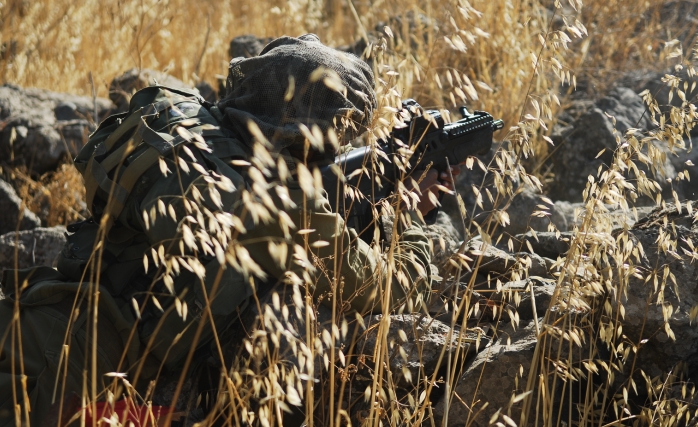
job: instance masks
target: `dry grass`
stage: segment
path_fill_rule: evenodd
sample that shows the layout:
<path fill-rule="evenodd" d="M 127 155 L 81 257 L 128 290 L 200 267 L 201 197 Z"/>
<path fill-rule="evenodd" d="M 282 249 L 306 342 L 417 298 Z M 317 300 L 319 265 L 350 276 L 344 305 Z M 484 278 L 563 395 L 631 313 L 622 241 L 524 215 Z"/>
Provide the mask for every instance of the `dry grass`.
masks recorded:
<path fill-rule="evenodd" d="M 379 22 L 389 26 L 394 37 L 386 36 L 370 49 L 380 81 L 377 90 L 385 118 L 403 97 L 414 96 L 424 105 L 451 108 L 464 102 L 470 107 L 488 110 L 511 126 L 507 133 L 512 145 L 498 153 L 498 161 L 489 166 L 498 194 L 510 194 L 518 181 L 540 186 L 538 177 L 528 174 L 525 169 L 549 151 L 545 137 L 558 110 L 578 80 L 599 93 L 618 74 L 635 68 L 662 67 L 680 62 L 689 67 L 694 59 L 664 44 L 679 34 L 693 34 L 695 24 L 679 19 L 669 23 L 661 13 L 666 2 L 650 1 L 640 4 L 619 0 L 590 0 L 587 4 L 504 0 L 338 2 L 293 1 L 281 2 L 240 1 L 232 2 L 143 1 L 117 2 L 47 0 L 43 2 L 8 1 L 0 8 L 4 55 L 0 64 L 3 81 L 90 95 L 89 72 L 95 77 L 97 94 L 106 97 L 109 80 L 129 67 L 160 69 L 191 83 L 202 79 L 211 82 L 226 70 L 228 42 L 235 36 L 249 32 L 261 37 L 315 32 L 329 45 L 343 45 L 366 36 Z M 609 265 L 632 265 L 636 257 L 627 245 L 627 231 L 612 235 L 611 221 L 605 214 L 609 207 L 626 209 L 639 191 L 655 197 L 652 182 L 628 182 L 625 175 L 635 162 L 659 163 L 657 157 L 640 155 L 658 140 L 676 142 L 675 137 L 693 126 L 687 103 L 672 116 L 672 124 L 652 135 L 619 136 L 629 143 L 618 148 L 613 161 L 587 188 L 584 221 L 576 230 L 569 255 L 558 260 L 556 302 L 566 310 L 546 313 L 535 359 L 523 390 L 541 390 L 533 379 L 557 376 L 572 384 L 600 369 L 612 374 L 623 366 L 627 344 L 620 333 L 622 304 L 604 304 L 610 297 L 623 294 L 630 278 L 620 270 L 614 281 L 608 278 Z M 335 380 L 346 364 L 334 348 L 339 332 L 308 329 L 303 334 L 304 372 L 284 370 L 283 360 L 270 358 L 268 342 L 289 336 L 286 316 L 270 309 L 264 312 L 268 322 L 247 346 L 248 354 L 221 380 L 228 393 L 220 395 L 215 409 L 233 425 L 246 422 L 275 426 L 284 407 L 299 404 L 313 413 L 313 394 L 304 375 L 321 373 L 329 386 L 320 400 L 328 409 L 318 424 L 340 425 L 345 419 Z M 648 379 L 650 403 L 641 409 L 630 407 L 626 397 L 633 384 L 624 384 L 625 393 L 611 389 L 611 382 L 602 382 L 582 395 L 581 405 L 568 410 L 580 414 L 579 425 L 629 424 L 680 425 L 676 412 L 695 409 L 663 393 L 677 379 Z M 366 425 L 429 425 L 429 408 L 421 393 L 432 388 L 435 378 L 423 378 L 411 395 L 397 402 L 392 381 L 381 362 L 389 358 L 387 336 L 376 347 L 374 381 L 366 393 L 369 410 Z M 66 166 L 39 184 L 14 171 L 22 195 L 33 209 L 46 205 L 41 199 L 48 194 L 50 224 L 79 219 L 81 196 L 74 191 L 79 178 Z M 507 408 L 490 422 L 502 425 L 537 420 L 538 425 L 562 425 L 561 412 L 550 397 L 556 393 L 553 385 L 537 400 L 521 395 L 526 408 L 519 421 L 506 416 Z M 485 245 L 496 228 L 506 224 L 507 216 L 495 202 L 497 210 L 475 227 Z M 155 255 L 164 276 L 176 277 L 180 265 L 196 265 L 196 257 Z M 589 359 L 583 364 L 568 358 L 562 348 L 582 347 L 577 342 L 588 342 Z M 189 229 L 183 222 L 181 231 L 235 246 L 229 235 Z M 253 270 L 230 249 L 231 265 Z M 300 287 L 293 288 L 295 298 L 310 305 Z M 611 353 L 610 360 L 602 360 L 595 349 L 602 347 Z M 453 262 L 456 276 L 466 267 L 459 257 Z M 317 358 L 327 360 L 328 369 L 308 363 Z M 374 136 L 388 131 L 380 122 L 375 123 Z M 193 252 L 203 248 L 201 241 L 187 242 Z M 521 278 L 527 274 L 523 261 L 517 264 Z M 385 320 L 378 327 L 381 335 L 388 332 Z M 408 14 L 419 19 L 390 20 Z M 467 291 L 462 297 L 466 308 L 471 296 Z M 335 312 L 336 327 L 344 329 Z M 466 266 L 477 269 L 478 259 Z M 465 402 L 477 411 L 477 402 Z M 447 393 L 453 405 L 461 404 Z"/>
<path fill-rule="evenodd" d="M 85 203 L 84 181 L 78 171 L 71 164 L 63 164 L 55 171 L 47 173 L 37 179 L 33 178 L 21 168 L 10 171 L 7 178 L 12 182 L 19 195 L 25 202 L 27 207 L 45 220 L 47 226 L 65 225 L 85 219 L 89 215 Z"/>
<path fill-rule="evenodd" d="M 641 5 L 619 0 L 590 2 L 575 10 L 566 3 L 562 9 L 554 9 L 553 2 L 453 1 L 353 3 L 361 22 L 357 22 L 348 3 L 303 1 L 275 2 L 238 1 L 234 2 L 130 1 L 112 4 L 98 1 L 75 2 L 57 0 L 41 2 L 9 1 L 2 6 L 2 41 L 6 47 L 0 69 L 0 80 L 61 91 L 91 95 L 89 73 L 93 73 L 98 96 L 106 96 L 111 78 L 128 68 L 139 67 L 165 71 L 187 82 L 205 80 L 215 84 L 215 76 L 226 72 L 229 41 L 236 35 L 251 33 L 260 37 L 317 33 L 325 43 L 336 46 L 351 43 L 380 24 L 390 26 L 397 39 L 388 43 L 400 75 L 398 88 L 402 96 L 417 96 L 424 105 L 453 107 L 448 88 L 460 84 L 463 73 L 472 81 L 472 91 L 463 90 L 467 103 L 473 107 L 484 107 L 508 123 L 517 123 L 529 93 L 541 101 L 561 93 L 561 80 L 551 77 L 562 73 L 565 82 L 576 73 L 578 78 L 591 75 L 599 85 L 615 73 L 655 63 L 663 43 L 674 37 L 659 17 L 662 1 L 645 2 Z M 671 26 L 672 32 L 689 31 L 684 21 Z M 393 17 L 403 15 L 419 18 L 396 21 Z M 582 22 L 586 26 L 575 29 L 575 22 Z M 457 104 L 462 98 L 454 93 Z M 546 40 L 543 48 L 540 37 Z"/>

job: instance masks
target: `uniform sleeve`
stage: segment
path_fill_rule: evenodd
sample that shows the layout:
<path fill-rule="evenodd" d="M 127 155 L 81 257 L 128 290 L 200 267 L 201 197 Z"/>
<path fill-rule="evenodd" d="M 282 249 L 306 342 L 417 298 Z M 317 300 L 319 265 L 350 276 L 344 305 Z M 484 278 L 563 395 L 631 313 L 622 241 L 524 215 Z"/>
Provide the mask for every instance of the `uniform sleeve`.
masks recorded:
<path fill-rule="evenodd" d="M 358 237 L 356 230 L 346 227 L 342 218 L 332 211 L 326 198 L 308 199 L 298 185 L 288 182 L 286 198 L 276 191 L 277 183 L 268 183 L 268 196 L 274 201 L 264 203 L 255 193 L 246 199 L 240 196 L 246 185 L 242 177 L 229 170 L 225 175 L 230 177 L 236 188 L 232 193 L 221 192 L 223 208 L 243 219 L 246 231 L 235 239 L 250 254 L 248 263 L 255 262 L 266 275 L 266 280 L 308 283 L 316 300 L 328 303 L 336 296 L 342 305 L 362 313 L 389 311 L 406 302 L 409 312 L 417 309 L 420 302 L 427 300 L 431 290 L 430 265 L 431 257 L 429 241 L 415 213 L 405 213 L 405 221 L 398 221 L 397 240 L 395 245 L 382 251 L 370 246 Z M 202 195 L 207 195 L 205 178 L 191 170 L 190 174 L 158 179 L 131 217 L 132 222 L 137 222 L 154 248 L 162 244 L 176 254 L 179 250 L 178 239 L 182 239 L 178 224 L 167 216 L 157 215 L 157 220 L 147 226 L 139 213 L 144 210 L 153 212 L 160 200 L 175 209 L 178 219 L 188 215 L 182 204 L 182 188 L 189 194 L 191 187 L 198 186 Z M 271 212 L 267 215 L 254 215 L 254 209 L 268 209 L 272 203 L 279 212 Z M 225 289 L 245 297 L 249 294 L 238 287 L 225 286 Z M 203 202 L 212 211 L 216 210 L 215 205 L 204 198 Z M 216 275 L 205 279 L 208 288 Z M 244 256 L 238 260 L 246 268 Z M 226 168 L 222 165 L 218 165 L 218 172 Z M 201 260 L 206 264 L 216 260 Z"/>
<path fill-rule="evenodd" d="M 358 237 L 356 230 L 346 227 L 342 218 L 331 210 L 328 202 L 325 198 L 305 203 L 305 210 L 301 206 L 286 210 L 295 227 L 286 235 L 278 224 L 251 224 L 241 242 L 250 252 L 251 257 L 264 269 L 276 277 L 288 276 L 302 278 L 304 272 L 310 272 L 311 289 L 316 300 L 330 304 L 334 295 L 345 309 L 351 308 L 361 313 L 390 311 L 405 303 L 411 312 L 428 299 L 431 289 L 430 267 L 431 255 L 429 241 L 416 214 L 408 213 L 397 231 L 399 236 L 394 246 L 381 251 L 371 246 Z M 276 246 L 284 242 L 288 245 L 288 255 L 283 262 L 268 249 L 271 240 Z M 302 191 L 289 188 L 289 195 L 293 201 L 303 200 Z"/>

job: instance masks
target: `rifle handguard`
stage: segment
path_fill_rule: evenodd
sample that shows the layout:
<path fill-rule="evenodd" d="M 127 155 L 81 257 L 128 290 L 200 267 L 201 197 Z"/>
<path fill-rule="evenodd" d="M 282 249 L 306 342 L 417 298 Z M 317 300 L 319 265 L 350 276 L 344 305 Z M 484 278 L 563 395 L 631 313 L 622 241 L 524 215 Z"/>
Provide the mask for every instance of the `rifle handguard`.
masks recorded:
<path fill-rule="evenodd" d="M 377 148 L 385 153 L 389 160 L 377 154 L 369 147 L 357 148 L 337 157 L 334 164 L 321 168 L 324 186 L 334 210 L 345 218 L 348 227 L 355 228 L 363 240 L 369 242 L 373 239 L 375 226 L 374 213 L 380 213 L 379 202 L 392 194 L 397 181 L 416 171 L 422 170 L 428 165 L 440 172 L 446 170 L 449 165 L 459 165 L 472 155 L 488 153 L 492 144 L 492 136 L 495 131 L 503 128 L 503 120 L 494 120 L 489 113 L 482 111 L 469 112 L 461 106 L 462 119 L 451 123 L 446 123 L 438 110 L 428 110 L 420 115 L 421 108 L 413 99 L 403 100 L 403 108 L 408 110 L 410 118 L 405 121 L 405 127 L 394 129 L 387 141 L 379 139 Z M 394 159 L 405 145 L 413 151 L 408 159 L 402 158 L 403 165 L 408 160 L 409 166 L 405 175 L 395 166 Z M 427 224 L 434 224 L 438 212 L 438 206 L 424 217 Z"/>

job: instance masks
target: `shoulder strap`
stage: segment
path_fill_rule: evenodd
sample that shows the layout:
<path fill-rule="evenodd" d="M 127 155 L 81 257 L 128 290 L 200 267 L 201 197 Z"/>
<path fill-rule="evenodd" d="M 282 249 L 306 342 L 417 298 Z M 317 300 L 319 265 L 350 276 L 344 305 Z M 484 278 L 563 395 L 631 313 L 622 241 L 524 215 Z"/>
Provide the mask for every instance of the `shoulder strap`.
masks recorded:
<path fill-rule="evenodd" d="M 80 169 L 85 181 L 87 205 L 96 217 L 93 207 L 98 196 L 106 203 L 101 214 L 108 214 L 110 223 L 114 221 L 122 212 L 134 187 L 145 172 L 156 165 L 160 157 L 170 154 L 175 146 L 187 142 L 184 138 L 172 131 L 184 120 L 195 120 L 185 126 L 190 132 L 199 134 L 209 142 L 229 139 L 228 135 L 217 125 L 218 120 L 207 111 L 201 112 L 205 107 L 203 98 L 189 91 L 161 86 L 152 86 L 136 92 L 130 101 L 130 114 L 110 120 L 109 125 L 102 127 L 91 136 L 89 156 L 80 153 L 79 157 L 83 165 Z M 196 113 L 175 114 L 178 110 L 174 108 L 172 114 L 166 111 L 182 103 L 193 103 L 201 106 Z M 150 125 L 157 122 L 158 132 Z M 192 111 L 190 106 L 182 111 Z"/>

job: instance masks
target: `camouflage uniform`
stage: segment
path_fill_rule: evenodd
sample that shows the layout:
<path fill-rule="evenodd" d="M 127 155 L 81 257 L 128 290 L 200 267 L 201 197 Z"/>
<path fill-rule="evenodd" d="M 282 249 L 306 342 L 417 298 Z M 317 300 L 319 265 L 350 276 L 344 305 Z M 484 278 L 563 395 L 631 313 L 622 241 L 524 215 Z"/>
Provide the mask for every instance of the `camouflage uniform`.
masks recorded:
<path fill-rule="evenodd" d="M 101 263 L 90 258 L 99 235 L 99 225 L 90 221 L 73 226 L 57 272 L 48 268 L 6 273 L 2 285 L 7 298 L 0 302 L 0 324 L 6 330 L 0 343 L 0 426 L 14 425 L 15 402 L 29 399 L 31 423 L 37 424 L 44 418 L 53 401 L 70 392 L 99 391 L 110 382 L 106 372 L 128 372 L 130 381 L 141 387 L 164 364 L 169 370 L 179 370 L 191 346 L 200 346 L 231 325 L 254 291 L 249 277 L 232 268 L 223 268 L 214 254 L 197 256 L 206 273 L 203 279 L 183 267 L 171 286 L 189 308 L 186 320 L 176 312 L 174 299 L 151 267 L 147 273 L 143 266 L 143 254 L 162 245 L 168 252 L 177 253 L 182 238 L 179 223 L 168 216 L 160 216 L 148 225 L 143 215 L 163 202 L 181 218 L 189 215 L 181 192 L 190 194 L 195 186 L 204 197 L 200 203 L 212 211 L 233 212 L 244 220 L 245 231 L 237 239 L 272 283 L 313 272 L 313 294 L 327 302 L 335 298 L 346 307 L 362 312 L 380 309 L 388 277 L 386 262 L 351 229 L 346 227 L 321 194 L 310 197 L 293 177 L 287 183 L 288 199 L 273 191 L 268 191 L 277 210 L 285 212 L 295 226 L 289 229 L 277 221 L 255 221 L 242 197 L 243 189 L 253 192 L 246 166 L 231 165 L 230 160 L 250 160 L 254 138 L 247 125 L 252 121 L 272 145 L 270 151 L 287 159 L 292 170 L 295 160 L 305 157 L 303 127 L 317 126 L 322 132 L 339 127 L 342 144 L 364 130 L 370 122 L 376 104 L 371 70 L 357 58 L 326 48 L 313 34 L 295 38 L 285 37 L 271 42 L 257 58 L 231 60 L 226 97 L 212 111 L 230 132 L 227 143 L 212 147 L 211 152 L 190 147 L 198 163 L 232 183 L 232 189 L 221 193 L 220 205 L 206 195 L 206 175 L 197 170 L 164 176 L 156 166 L 143 174 L 111 229 L 101 250 Z M 408 296 L 426 299 L 431 288 L 429 242 L 415 215 L 409 214 L 411 224 L 403 228 L 394 254 L 399 271 L 390 279 L 392 308 Z M 292 249 L 282 263 L 270 253 L 269 240 L 309 247 L 311 265 L 295 262 Z M 338 77 L 346 91 L 329 90 L 327 84 L 312 74 L 320 65 L 328 69 L 324 76 Z M 335 156 L 329 145 L 324 155 L 316 153 L 314 160 L 327 161 Z M 334 271 L 340 275 L 341 290 L 332 289 Z M 75 163 L 86 162 L 93 153 L 81 152 Z M 71 344 L 67 364 L 62 356 L 63 344 Z M 198 341 L 194 342 L 199 322 L 206 322 Z M 155 307 L 150 296 L 157 295 L 163 312 Z M 23 397 L 22 374 L 26 375 L 27 397 Z M 173 154 L 166 159 L 168 166 L 177 167 Z M 94 324 L 100 341 L 92 343 Z M 277 185 L 273 176 L 268 179 L 270 190 Z M 20 416 L 29 405 L 17 406 Z M 290 85 L 296 90 L 287 102 Z M 95 304 L 99 307 L 97 319 L 93 315 Z M 330 243 L 324 246 L 312 244 L 321 241 Z M 215 327 L 208 320 L 208 307 Z M 300 234 L 301 228 L 315 231 Z M 134 300 L 141 310 L 133 310 Z M 19 318 L 13 317 L 18 306 Z"/>

